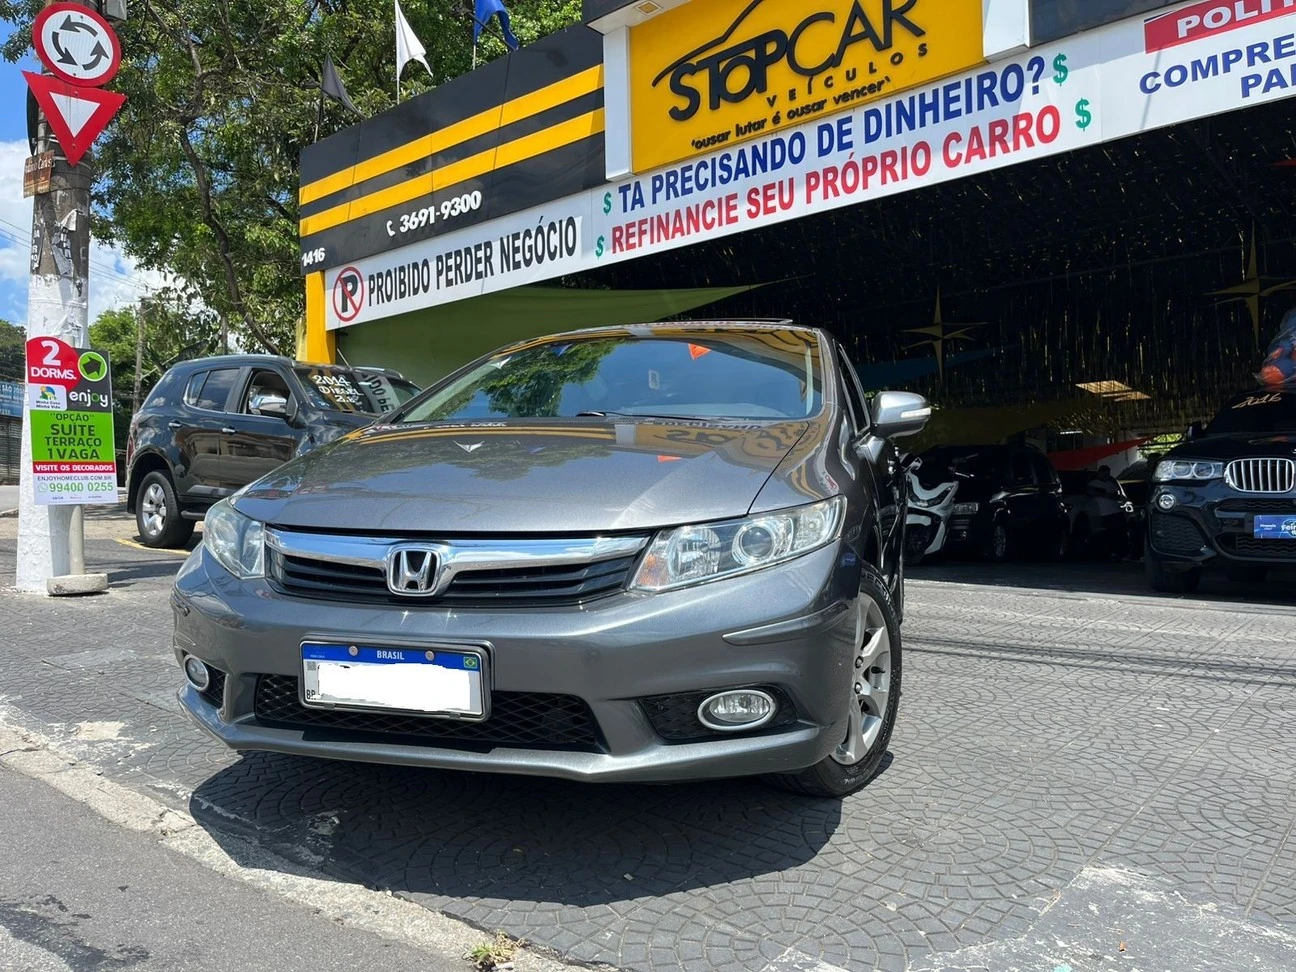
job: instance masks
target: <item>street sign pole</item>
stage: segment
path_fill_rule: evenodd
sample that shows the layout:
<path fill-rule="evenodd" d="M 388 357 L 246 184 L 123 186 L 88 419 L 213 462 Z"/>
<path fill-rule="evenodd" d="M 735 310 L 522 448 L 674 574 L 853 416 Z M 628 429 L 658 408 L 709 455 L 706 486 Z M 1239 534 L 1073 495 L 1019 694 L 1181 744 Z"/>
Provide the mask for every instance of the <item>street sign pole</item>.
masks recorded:
<path fill-rule="evenodd" d="M 89 213 L 92 176 L 89 158 L 75 166 L 69 165 L 64 151 L 53 144 L 48 123 L 41 117 L 38 151 L 56 150 L 49 192 L 34 196 L 27 324 L 27 338 L 53 336 L 74 347 L 88 347 L 88 256 L 90 241 Z M 30 397 L 24 403 L 16 581 L 18 589 L 51 593 L 88 593 L 107 589 L 107 575 L 85 575 L 83 506 L 38 506 L 35 501 L 32 459 Z M 74 0 L 80 6 L 95 10 L 94 0 Z"/>

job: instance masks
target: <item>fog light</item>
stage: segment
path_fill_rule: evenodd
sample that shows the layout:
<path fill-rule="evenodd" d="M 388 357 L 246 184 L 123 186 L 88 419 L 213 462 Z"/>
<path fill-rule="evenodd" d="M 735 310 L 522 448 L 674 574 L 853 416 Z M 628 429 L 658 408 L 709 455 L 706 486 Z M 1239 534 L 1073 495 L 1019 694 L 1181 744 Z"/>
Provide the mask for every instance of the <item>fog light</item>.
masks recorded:
<path fill-rule="evenodd" d="M 698 708 L 698 719 L 705 727 L 718 731 L 729 731 L 748 730 L 760 727 L 770 721 L 776 713 L 777 705 L 769 694 L 758 690 L 739 690 L 723 692 L 709 697 Z"/>
<path fill-rule="evenodd" d="M 1159 509 L 1163 511 L 1167 511 L 1171 510 L 1177 505 L 1177 501 L 1174 495 L 1169 493 L 1162 493 L 1157 498 L 1156 502 Z"/>
<path fill-rule="evenodd" d="M 206 665 L 202 661 L 191 655 L 186 655 L 184 661 L 184 672 L 189 682 L 200 692 L 204 691 L 210 686 L 210 675 Z"/>

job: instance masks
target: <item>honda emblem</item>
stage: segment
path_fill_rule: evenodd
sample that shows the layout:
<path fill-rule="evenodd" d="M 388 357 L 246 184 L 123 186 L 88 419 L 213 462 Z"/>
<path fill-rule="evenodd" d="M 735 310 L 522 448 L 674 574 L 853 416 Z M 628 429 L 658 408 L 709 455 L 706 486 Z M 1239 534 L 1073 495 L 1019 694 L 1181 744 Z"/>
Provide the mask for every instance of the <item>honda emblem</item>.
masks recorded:
<path fill-rule="evenodd" d="M 405 596 L 428 596 L 435 593 L 437 566 L 437 555 L 433 550 L 426 547 L 411 547 L 397 547 L 388 558 L 387 571 L 387 584 L 392 593 Z"/>

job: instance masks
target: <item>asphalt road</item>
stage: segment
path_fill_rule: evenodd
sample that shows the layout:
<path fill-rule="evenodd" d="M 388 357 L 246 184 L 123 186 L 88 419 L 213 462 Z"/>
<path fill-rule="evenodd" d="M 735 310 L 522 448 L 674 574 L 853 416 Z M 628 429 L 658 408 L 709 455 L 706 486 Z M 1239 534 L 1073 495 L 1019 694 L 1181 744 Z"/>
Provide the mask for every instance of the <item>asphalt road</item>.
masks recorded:
<path fill-rule="evenodd" d="M 120 969 L 141 972 L 222 972 L 232 969 L 269 969 L 308 972 L 349 972 L 366 967 L 388 972 L 463 972 L 467 965 L 457 956 L 440 955 L 383 939 L 364 930 L 341 925 L 240 882 L 226 879 L 194 860 L 162 848 L 149 837 L 114 826 L 85 805 L 40 782 L 0 766 L 0 790 L 4 821 L 0 831 L 0 969 L 4 972 L 95 972 Z"/>
<path fill-rule="evenodd" d="M 15 485 L 0 485 L 0 513 L 16 509 L 18 505 L 19 487 Z"/>

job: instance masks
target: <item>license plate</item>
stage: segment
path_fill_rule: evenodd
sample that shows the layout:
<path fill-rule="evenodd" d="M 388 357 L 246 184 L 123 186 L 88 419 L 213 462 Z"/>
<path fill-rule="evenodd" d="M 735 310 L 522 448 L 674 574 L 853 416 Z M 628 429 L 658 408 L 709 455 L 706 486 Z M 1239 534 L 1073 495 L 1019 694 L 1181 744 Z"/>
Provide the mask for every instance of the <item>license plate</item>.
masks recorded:
<path fill-rule="evenodd" d="M 303 703 L 311 707 L 391 710 L 480 720 L 486 716 L 484 685 L 485 654 L 479 651 L 435 648 L 390 648 L 348 644 L 308 643 L 301 646 L 303 669 Z"/>
<path fill-rule="evenodd" d="M 1261 539 L 1289 540 L 1296 543 L 1296 515 L 1257 515 L 1254 519 L 1254 537 Z"/>

